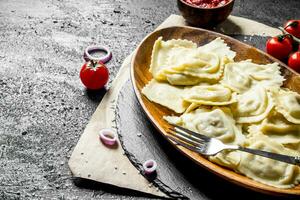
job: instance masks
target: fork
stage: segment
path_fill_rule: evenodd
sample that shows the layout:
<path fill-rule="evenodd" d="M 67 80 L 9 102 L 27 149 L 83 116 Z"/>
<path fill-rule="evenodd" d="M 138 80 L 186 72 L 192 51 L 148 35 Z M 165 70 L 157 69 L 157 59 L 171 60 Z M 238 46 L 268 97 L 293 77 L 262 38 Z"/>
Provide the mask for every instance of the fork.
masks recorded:
<path fill-rule="evenodd" d="M 300 156 L 294 156 L 296 157 L 291 156 L 274 153 L 260 150 L 247 148 L 236 145 L 229 145 L 225 144 L 221 141 L 215 138 L 211 138 L 201 134 L 192 131 L 177 125 L 171 124 L 175 127 L 168 130 L 169 135 L 167 137 L 176 143 L 190 150 L 206 156 L 210 156 L 215 155 L 220 152 L 224 150 L 238 150 L 265 157 L 283 162 L 300 166 Z"/>

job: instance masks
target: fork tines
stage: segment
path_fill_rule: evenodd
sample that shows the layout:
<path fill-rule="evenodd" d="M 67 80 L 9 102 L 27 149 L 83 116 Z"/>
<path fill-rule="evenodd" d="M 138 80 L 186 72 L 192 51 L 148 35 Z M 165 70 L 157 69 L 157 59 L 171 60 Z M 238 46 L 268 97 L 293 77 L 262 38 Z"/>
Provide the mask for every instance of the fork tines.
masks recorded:
<path fill-rule="evenodd" d="M 186 133 L 176 130 L 176 128 L 174 129 L 169 129 L 170 131 L 168 132 L 172 133 L 172 136 L 176 138 L 182 140 L 180 141 L 184 141 L 184 142 L 194 146 L 197 146 L 203 143 L 204 141 L 205 140 L 195 138 L 190 135 L 189 135 Z"/>
<path fill-rule="evenodd" d="M 175 143 L 180 145 L 192 151 L 196 152 L 201 153 L 200 149 L 197 147 L 184 142 L 183 142 L 175 137 L 173 136 L 167 136 L 168 138 L 175 142 Z"/>
<path fill-rule="evenodd" d="M 174 124 L 171 124 L 174 126 L 173 131 L 177 133 L 183 135 L 181 134 L 187 135 L 191 137 L 195 138 L 199 140 L 207 141 L 211 140 L 209 139 L 211 138 L 204 135 L 197 133 L 182 127 Z"/>
<path fill-rule="evenodd" d="M 173 125 L 176 127 L 168 129 L 170 130 L 167 132 L 169 133 L 173 136 L 168 136 L 168 138 L 181 145 L 186 147 L 187 145 L 193 148 L 194 147 L 202 149 L 203 146 L 205 146 L 205 143 L 209 142 L 209 140 L 210 138 L 191 131 L 176 125 Z M 194 149 L 189 148 L 189 149 L 194 150 Z"/>

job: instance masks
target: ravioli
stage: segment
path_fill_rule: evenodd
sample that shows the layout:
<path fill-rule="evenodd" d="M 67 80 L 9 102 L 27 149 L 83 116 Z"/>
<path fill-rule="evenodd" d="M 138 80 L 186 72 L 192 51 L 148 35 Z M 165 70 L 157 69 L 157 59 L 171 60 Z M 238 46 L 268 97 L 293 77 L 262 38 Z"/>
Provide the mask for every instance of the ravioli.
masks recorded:
<path fill-rule="evenodd" d="M 207 108 L 202 107 L 190 113 L 185 113 L 179 117 L 173 116 L 166 116 L 163 118 L 170 123 L 179 125 L 191 130 L 210 137 L 214 137 L 228 144 L 242 144 L 245 138 L 241 131 L 241 127 L 236 125 L 231 113 L 230 109 L 226 108 L 220 108 L 216 107 L 211 110 Z M 232 168 L 236 168 L 240 161 L 240 152 L 234 151 L 223 151 L 214 156 L 210 156 L 209 159 L 214 162 L 220 165 Z"/>
<path fill-rule="evenodd" d="M 152 79 L 142 90 L 142 92 L 149 100 L 164 106 L 176 112 L 177 113 L 183 113 L 186 109 L 188 106 L 184 101 L 182 96 L 184 92 L 184 88 L 182 87 L 177 87 L 170 85 L 166 83 L 159 82 L 154 79 Z"/>
<path fill-rule="evenodd" d="M 273 87 L 271 88 L 283 86 L 282 85 L 284 80 L 283 76 L 281 76 L 280 68 L 278 64 L 279 63 L 264 64 L 266 65 L 261 64 L 257 64 L 252 62 L 249 60 L 243 63 L 245 69 L 249 75 L 253 80 L 255 84 L 258 84 L 265 87 Z"/>
<path fill-rule="evenodd" d="M 232 51 L 228 45 L 222 39 L 218 37 L 212 41 L 204 45 L 199 47 L 200 51 L 203 52 L 212 52 L 216 54 L 221 58 L 227 57 L 228 59 L 232 60 L 235 58 L 236 54 L 236 52 Z"/>
<path fill-rule="evenodd" d="M 159 81 L 167 81 L 173 85 L 195 85 L 202 81 L 215 82 L 219 80 L 223 73 L 224 65 L 234 58 L 235 52 L 231 51 L 224 41 L 219 38 L 201 47 L 196 48 L 195 43 L 191 43 L 186 40 L 175 40 L 163 41 L 160 37 L 155 43 L 153 49 L 150 67 L 150 71 L 155 79 Z"/>
<path fill-rule="evenodd" d="M 182 115 L 180 116 L 163 116 L 165 120 L 172 124 L 176 124 L 203 135 L 219 139 L 226 144 L 235 145 L 295 156 L 300 156 L 300 95 L 287 89 L 280 89 L 284 80 L 277 63 L 267 64 L 257 64 L 249 60 L 234 62 L 235 52 L 231 50 L 222 39 L 218 38 L 205 45 L 197 47 L 196 43 L 186 40 L 174 40 L 164 41 L 160 37 L 155 43 L 153 48 L 150 68 L 153 78 L 141 91 L 149 100 L 164 106 Z M 207 157 L 210 161 L 229 168 L 261 183 L 280 188 L 291 188 L 300 183 L 300 167 L 239 151 L 224 150 L 213 156 Z"/>
<path fill-rule="evenodd" d="M 219 139 L 225 143 L 232 143 L 236 141 L 242 141 L 244 138 L 239 127 L 237 127 L 231 113 L 230 109 L 226 108 L 216 108 L 212 109 L 204 108 L 199 108 L 194 111 L 189 113 L 185 113 L 179 117 L 168 116 L 163 118 L 170 123 L 174 123 L 182 126 L 188 129 L 210 137 L 213 137 Z"/>
<path fill-rule="evenodd" d="M 276 105 L 275 107 L 277 111 L 283 115 L 288 121 L 296 124 L 300 124 L 300 96 L 298 93 L 291 91 L 281 89 L 278 91 L 273 91 L 273 97 L 275 101 Z"/>
<path fill-rule="evenodd" d="M 263 120 L 261 124 L 257 125 L 251 125 L 249 128 L 249 132 L 251 135 L 260 133 L 265 135 L 276 142 L 281 144 L 287 148 L 288 148 L 299 151 L 300 153 L 300 125 L 296 124 L 294 124 L 286 120 L 283 115 L 279 113 L 274 111 L 265 119 Z"/>
<path fill-rule="evenodd" d="M 226 65 L 225 64 L 224 74 L 222 79 L 220 82 L 224 85 L 239 93 L 246 91 L 252 87 L 253 83 L 253 81 L 251 77 L 247 74 L 246 75 L 242 68 L 236 67 L 236 63 L 230 63 Z"/>
<path fill-rule="evenodd" d="M 281 77 L 279 65 L 276 63 L 261 65 L 263 64 L 256 64 L 251 62 L 251 60 L 245 60 L 245 61 L 230 63 L 225 66 L 224 75 L 221 83 L 229 87 L 233 90 L 240 93 L 244 92 L 248 90 L 252 87 L 256 85 L 265 86 L 263 87 L 270 88 L 278 87 L 282 86 L 284 79 L 282 75 Z"/>
<path fill-rule="evenodd" d="M 186 110 L 185 113 L 187 113 L 191 112 L 201 106 L 202 105 L 200 105 L 197 103 L 191 103 Z"/>
<path fill-rule="evenodd" d="M 242 152 L 240 163 L 237 169 L 240 173 L 244 174 L 250 178 L 265 184 L 276 187 L 281 188 L 289 188 L 293 187 L 299 183 L 300 179 L 300 170 L 299 166 L 289 164 L 271 159 L 260 156 Z M 245 143 L 247 148 L 257 149 L 271 152 L 276 153 L 290 155 L 299 155 L 299 153 L 288 149 L 283 147 L 282 145 L 271 140 L 265 135 L 255 135 L 250 138 L 246 139 Z"/>
<path fill-rule="evenodd" d="M 201 81 L 211 81 L 213 82 L 219 80 L 222 75 L 224 65 L 221 65 L 221 62 L 219 58 L 216 54 L 212 53 L 203 53 L 198 50 L 193 50 L 189 56 L 181 57 L 176 59 L 174 58 L 169 62 L 169 66 L 161 70 L 156 76 L 161 80 L 171 80 L 170 83 L 176 85 L 183 85 L 186 81 L 178 80 L 174 80 L 174 75 L 181 75 L 180 79 L 185 78 L 187 81 L 187 78 L 193 80 L 192 83 L 198 83 Z M 226 62 L 226 57 L 225 60 L 222 62 Z"/>
<path fill-rule="evenodd" d="M 190 55 L 192 51 L 197 49 L 197 45 L 194 43 L 190 41 L 177 39 L 178 40 L 172 39 L 174 40 L 163 41 L 161 36 L 155 42 L 153 47 L 151 59 L 151 62 L 149 70 L 152 74 L 155 79 L 160 80 L 165 80 L 165 77 L 162 77 L 158 74 L 161 74 L 161 70 L 171 65 L 169 63 L 171 59 L 185 57 Z M 175 62 L 177 61 L 172 61 Z"/>
<path fill-rule="evenodd" d="M 216 155 L 214 156 L 210 156 L 209 159 L 211 161 L 222 166 L 224 166 L 232 169 L 235 170 L 238 166 L 240 162 L 241 158 L 241 152 L 237 151 L 223 150 L 225 151 L 220 152 Z"/>
<path fill-rule="evenodd" d="M 201 82 L 201 79 L 199 77 L 189 76 L 191 75 L 179 74 L 166 74 L 166 78 L 168 82 L 172 85 L 183 86 L 192 85 L 196 85 Z"/>
<path fill-rule="evenodd" d="M 237 103 L 232 105 L 231 107 L 238 123 L 253 123 L 261 121 L 265 118 L 267 117 L 267 116 L 274 106 L 274 104 L 272 100 L 271 95 L 265 88 L 258 85 L 259 86 L 256 86 L 244 93 L 237 95 Z"/>
<path fill-rule="evenodd" d="M 177 58 L 173 58 L 169 60 L 170 67 L 166 68 L 162 71 L 160 72 L 167 74 L 182 74 L 186 75 L 200 78 L 205 79 L 219 79 L 222 74 L 223 68 L 224 67 L 220 65 L 220 60 L 218 56 L 216 54 L 212 53 L 207 53 L 201 52 L 198 50 L 192 50 L 190 56 L 189 56 Z"/>
<path fill-rule="evenodd" d="M 189 91 L 183 96 L 184 100 L 188 102 L 193 103 L 200 105 L 228 105 L 233 103 L 236 102 L 236 94 L 234 93 L 229 89 L 221 85 L 202 85 L 198 86 L 195 86 L 189 89 Z"/>

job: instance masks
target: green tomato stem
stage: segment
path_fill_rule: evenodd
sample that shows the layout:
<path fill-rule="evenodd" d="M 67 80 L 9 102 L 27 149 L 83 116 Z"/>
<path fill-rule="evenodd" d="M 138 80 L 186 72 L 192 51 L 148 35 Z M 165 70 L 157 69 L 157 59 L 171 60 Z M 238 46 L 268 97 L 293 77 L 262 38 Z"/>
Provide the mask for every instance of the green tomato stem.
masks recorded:
<path fill-rule="evenodd" d="M 90 60 L 92 64 L 93 68 L 95 68 L 95 62 L 92 60 Z"/>
<path fill-rule="evenodd" d="M 292 22 L 285 27 L 283 28 L 286 29 L 288 27 L 297 27 L 299 23 L 298 21 L 294 21 Z"/>
<path fill-rule="evenodd" d="M 300 44 L 300 39 L 286 32 L 286 30 L 282 27 L 278 27 L 282 32 L 283 34 L 288 35 L 291 37 L 292 37 L 292 39 L 296 42 Z"/>

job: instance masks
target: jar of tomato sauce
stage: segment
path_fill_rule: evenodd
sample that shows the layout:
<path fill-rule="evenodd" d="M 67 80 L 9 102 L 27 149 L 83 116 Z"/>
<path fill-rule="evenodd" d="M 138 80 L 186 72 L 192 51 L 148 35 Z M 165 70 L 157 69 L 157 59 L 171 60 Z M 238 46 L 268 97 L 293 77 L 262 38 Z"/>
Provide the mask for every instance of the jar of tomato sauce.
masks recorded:
<path fill-rule="evenodd" d="M 231 12 L 233 8 L 234 2 L 234 0 L 177 0 L 178 7 L 181 12 L 182 15 L 190 25 L 200 27 L 211 27 L 216 25 L 224 21 L 228 17 Z"/>

